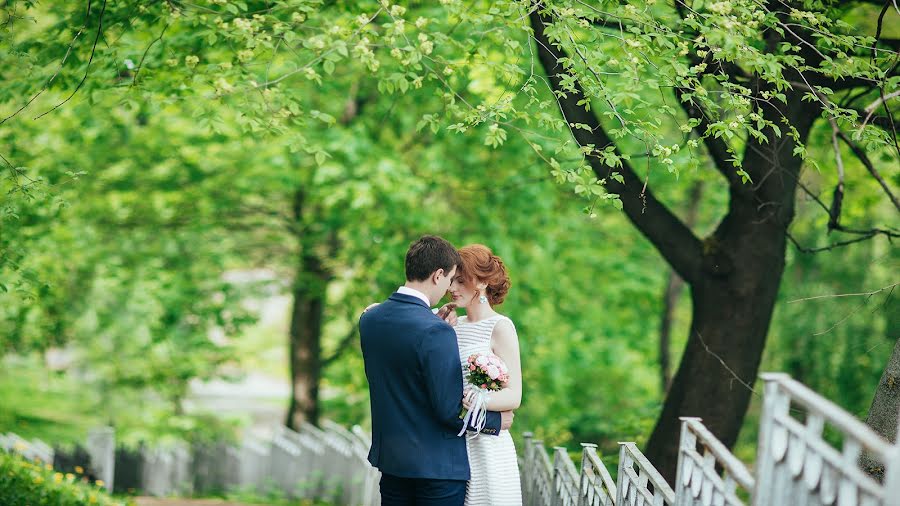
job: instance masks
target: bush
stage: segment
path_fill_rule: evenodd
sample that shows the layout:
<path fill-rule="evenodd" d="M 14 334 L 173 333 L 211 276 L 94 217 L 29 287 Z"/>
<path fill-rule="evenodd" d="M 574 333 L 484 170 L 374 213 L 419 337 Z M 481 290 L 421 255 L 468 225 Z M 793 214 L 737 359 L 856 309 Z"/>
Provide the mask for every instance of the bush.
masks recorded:
<path fill-rule="evenodd" d="M 30 462 L 17 455 L 0 451 L 0 505 L 41 506 L 88 506 L 92 505 L 105 506 L 134 506 L 131 501 L 114 499 L 97 485 L 79 481 L 79 477 L 71 473 L 64 474 L 54 471 L 51 466 L 35 462 Z"/>

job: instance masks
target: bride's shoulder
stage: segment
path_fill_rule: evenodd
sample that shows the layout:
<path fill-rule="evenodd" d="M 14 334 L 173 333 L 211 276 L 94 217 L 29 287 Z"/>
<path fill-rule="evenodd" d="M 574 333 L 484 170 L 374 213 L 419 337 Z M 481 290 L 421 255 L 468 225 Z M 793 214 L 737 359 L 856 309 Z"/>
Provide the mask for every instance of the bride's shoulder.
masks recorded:
<path fill-rule="evenodd" d="M 500 314 L 496 315 L 497 321 L 494 326 L 493 331 L 494 334 L 501 333 L 511 333 L 515 334 L 515 325 L 513 321 L 507 316 Z"/>

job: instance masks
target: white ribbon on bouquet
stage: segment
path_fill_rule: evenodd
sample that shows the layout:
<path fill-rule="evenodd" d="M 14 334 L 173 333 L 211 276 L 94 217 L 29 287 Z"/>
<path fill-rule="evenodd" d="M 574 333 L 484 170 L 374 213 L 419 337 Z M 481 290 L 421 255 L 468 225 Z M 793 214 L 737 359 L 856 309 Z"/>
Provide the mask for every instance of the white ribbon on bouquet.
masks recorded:
<path fill-rule="evenodd" d="M 488 389 L 477 388 L 473 388 L 474 394 L 472 398 L 471 407 L 466 413 L 463 419 L 463 426 L 457 436 L 464 436 L 470 423 L 475 431 L 475 437 L 485 427 L 486 421 L 487 405 L 490 397 Z"/>

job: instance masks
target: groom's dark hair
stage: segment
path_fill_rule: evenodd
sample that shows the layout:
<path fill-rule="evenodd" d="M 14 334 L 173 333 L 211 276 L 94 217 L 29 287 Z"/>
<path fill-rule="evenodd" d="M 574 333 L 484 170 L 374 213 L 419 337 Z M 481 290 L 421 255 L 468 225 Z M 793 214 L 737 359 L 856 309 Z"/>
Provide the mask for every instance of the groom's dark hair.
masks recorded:
<path fill-rule="evenodd" d="M 405 271 L 407 281 L 425 281 L 438 269 L 443 269 L 447 275 L 453 268 L 461 265 L 461 258 L 457 249 L 443 238 L 432 235 L 425 235 L 411 244 L 407 252 L 405 260 Z"/>

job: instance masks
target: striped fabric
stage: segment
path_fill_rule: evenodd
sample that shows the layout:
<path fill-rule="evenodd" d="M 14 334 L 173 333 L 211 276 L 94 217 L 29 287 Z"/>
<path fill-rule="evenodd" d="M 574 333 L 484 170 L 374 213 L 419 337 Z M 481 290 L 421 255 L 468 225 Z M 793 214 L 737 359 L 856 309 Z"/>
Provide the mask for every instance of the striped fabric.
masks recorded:
<path fill-rule="evenodd" d="M 482 434 L 476 436 L 471 432 L 467 433 L 467 443 L 468 455 L 471 471 L 471 478 L 467 485 L 465 506 L 522 506 L 520 480 L 515 447 L 509 431 L 503 430 L 496 436 Z M 465 316 L 461 317 L 455 328 L 457 334 L 460 353 L 461 366 L 465 367 L 468 357 L 473 353 L 491 353 L 491 339 L 494 326 L 499 320 L 508 318 L 499 314 L 475 323 L 468 323 Z"/>

